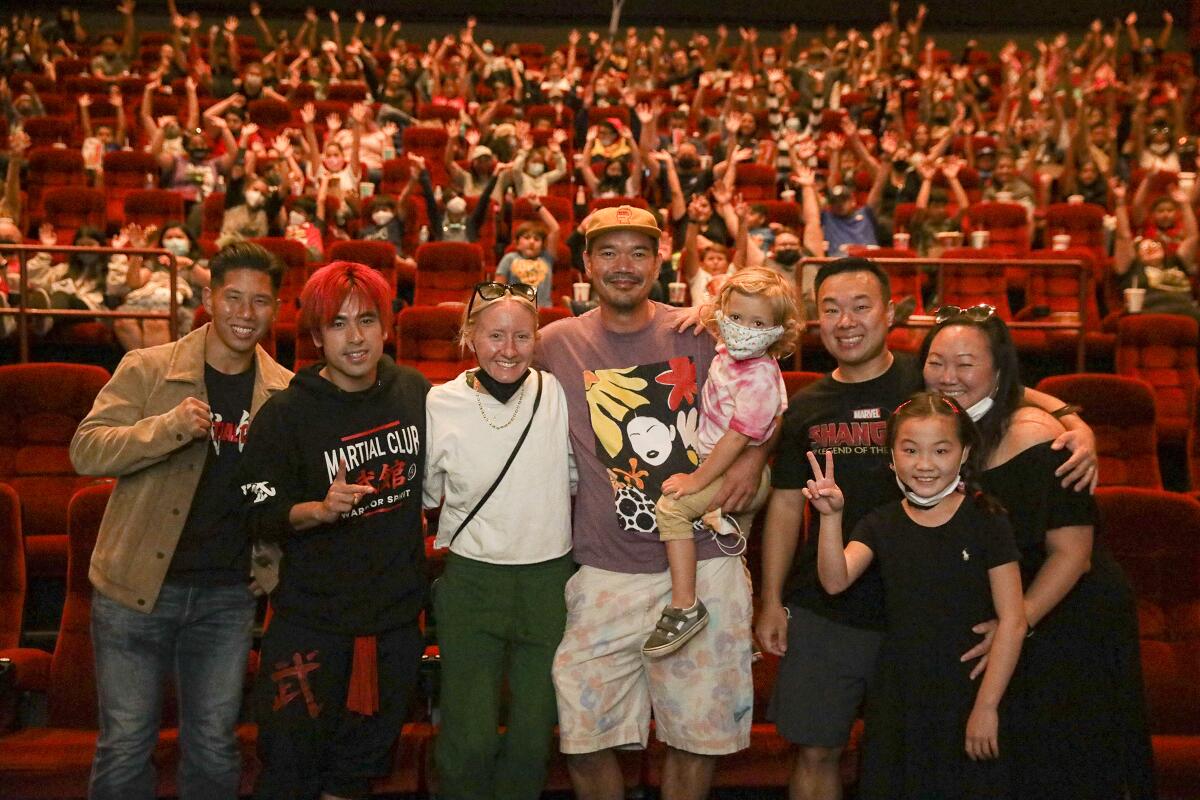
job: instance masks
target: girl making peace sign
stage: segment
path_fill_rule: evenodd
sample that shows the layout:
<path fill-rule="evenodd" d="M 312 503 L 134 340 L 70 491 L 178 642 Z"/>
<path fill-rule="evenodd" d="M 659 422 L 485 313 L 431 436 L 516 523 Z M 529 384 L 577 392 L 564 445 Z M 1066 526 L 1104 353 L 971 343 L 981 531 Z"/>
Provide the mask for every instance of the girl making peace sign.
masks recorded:
<path fill-rule="evenodd" d="M 1026 627 L 1017 552 L 1008 520 L 998 504 L 978 490 L 973 454 L 978 451 L 979 436 L 973 422 L 952 399 L 925 391 L 900 406 L 889 420 L 887 441 L 897 479 L 906 498 L 899 503 L 887 505 L 862 520 L 844 545 L 841 520 L 844 498 L 834 479 L 834 452 L 826 450 L 824 472 L 811 450 L 808 454 L 814 477 L 803 491 L 821 517 L 818 551 L 818 573 L 825 590 L 834 594 L 845 591 L 878 557 L 884 584 L 888 634 L 883 648 L 878 687 L 868 707 L 861 797 L 933 800 L 1007 796 L 1007 783 L 998 732 L 1000 703 L 1019 656 Z M 971 683 L 971 667 L 959 659 L 976 638 L 970 629 L 983 614 L 995 614 L 1000 623 L 979 690 Z"/>

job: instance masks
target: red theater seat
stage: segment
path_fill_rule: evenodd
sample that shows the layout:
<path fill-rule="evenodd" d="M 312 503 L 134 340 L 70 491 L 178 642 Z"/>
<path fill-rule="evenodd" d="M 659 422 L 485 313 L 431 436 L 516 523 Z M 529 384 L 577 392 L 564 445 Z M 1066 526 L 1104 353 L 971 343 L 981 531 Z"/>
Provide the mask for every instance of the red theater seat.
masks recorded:
<path fill-rule="evenodd" d="M 777 174 L 775 166 L 752 163 L 742 163 L 737 166 L 735 178 L 735 192 L 740 192 L 744 200 L 748 202 L 776 199 L 776 182 Z"/>
<path fill-rule="evenodd" d="M 622 205 L 628 205 L 634 207 L 649 210 L 649 203 L 643 197 L 637 196 L 625 196 L 623 197 L 610 197 L 593 199 L 589 204 L 589 212 L 593 212 L 599 209 L 611 207 L 618 207 Z"/>
<path fill-rule="evenodd" d="M 50 187 L 86 187 L 87 175 L 84 169 L 82 156 L 79 151 L 49 147 L 38 147 L 29 151 L 27 159 L 27 179 L 24 185 L 26 189 L 28 201 L 27 208 L 30 221 L 36 225 L 43 219 L 43 195 Z"/>
<path fill-rule="evenodd" d="M 823 377 L 822 373 L 807 371 L 783 371 L 782 374 L 788 397 L 791 398 L 798 392 L 817 380 Z"/>
<path fill-rule="evenodd" d="M 1005 265 L 997 261 L 1005 256 L 1002 252 L 991 247 L 980 249 L 968 247 L 946 249 L 941 256 L 946 259 L 959 259 L 989 261 L 994 263 L 978 265 L 944 265 L 944 288 L 941 304 L 946 305 L 956 305 L 963 308 L 982 303 L 994 306 L 999 316 L 1006 321 L 1011 320 L 1005 277 Z"/>
<path fill-rule="evenodd" d="M 124 221 L 144 227 L 153 225 L 161 230 L 167 222 L 178 222 L 184 220 L 184 205 L 182 195 L 175 191 L 162 189 L 145 189 L 130 192 L 124 199 Z"/>
<path fill-rule="evenodd" d="M 1198 328 L 1196 320 L 1176 315 L 1137 314 L 1124 316 L 1119 320 L 1115 370 L 1119 374 L 1142 379 L 1153 387 L 1156 399 L 1159 441 L 1174 446 L 1185 446 L 1189 443 L 1195 422 L 1197 391 L 1199 380 L 1197 373 L 1197 351 Z"/>
<path fill-rule="evenodd" d="M 1075 204 L 1064 203 L 1051 205 L 1046 209 L 1044 241 L 1051 245 L 1054 236 L 1064 234 L 1071 236 L 1070 248 L 1087 248 L 1092 254 L 1094 271 L 1093 276 L 1098 281 L 1103 280 L 1108 259 L 1104 223 L 1106 209 L 1102 206 L 1094 204 Z"/>
<path fill-rule="evenodd" d="M 70 120 L 58 117 L 48 116 L 31 117 L 23 121 L 24 130 L 30 138 L 32 147 L 42 147 L 67 146 L 71 145 L 74 135 L 74 125 Z"/>
<path fill-rule="evenodd" d="M 330 248 L 327 255 L 330 262 L 342 260 L 362 264 L 387 275 L 394 284 L 396 249 L 390 242 L 363 240 L 343 240 L 334 243 Z"/>
<path fill-rule="evenodd" d="M 24 545 L 20 515 L 20 503 L 16 491 L 8 484 L 0 483 L 0 650 L 18 647 L 21 637 L 26 584 Z"/>
<path fill-rule="evenodd" d="M 1138 598 L 1142 664 L 1159 789 L 1162 797 L 1195 797 L 1200 783 L 1200 684 L 1195 677 L 1200 674 L 1200 536 L 1200 503 L 1183 495 L 1152 490 L 1109 487 L 1097 491 L 1096 498 L 1101 511 L 1103 535 L 1128 576 Z"/>
<path fill-rule="evenodd" d="M 801 206 L 798 202 L 770 199 L 757 201 L 756 205 L 761 205 L 764 209 L 767 221 L 771 223 L 777 223 L 792 228 L 799 235 L 802 230 Z"/>
<path fill-rule="evenodd" d="M 1152 387 L 1140 379 L 1106 374 L 1054 375 L 1038 383 L 1038 389 L 1064 401 L 1082 407 L 1081 416 L 1092 428 L 1095 434 L 1100 465 L 1100 485 L 1162 489 L 1157 452 L 1155 399 Z"/>
<path fill-rule="evenodd" d="M 93 227 L 103 233 L 107 227 L 106 212 L 106 201 L 103 193 L 95 189 L 77 186 L 61 186 L 48 188 L 43 194 L 44 221 L 54 225 L 58 244 L 71 244 L 78 229 L 85 226 Z"/>
<path fill-rule="evenodd" d="M 1031 245 L 1031 227 L 1026 207 L 1016 203 L 982 202 L 971 205 L 967 210 L 963 222 L 963 231 L 968 238 L 973 230 L 988 230 L 990 234 L 989 249 L 1000 256 L 1021 258 L 1029 252 Z M 1006 279 L 1011 287 L 1023 287 L 1027 277 L 1026 271 L 1018 265 L 1010 264 L 1006 269 Z"/>
<path fill-rule="evenodd" d="M 148 153 L 134 150 L 106 153 L 103 158 L 104 176 L 104 190 L 107 201 L 107 217 L 110 225 L 121 225 L 124 221 L 124 205 L 126 197 L 133 192 L 157 185 L 160 168 L 156 159 Z"/>
<path fill-rule="evenodd" d="M 458 345 L 458 336 L 463 309 L 458 305 L 444 306 L 415 306 L 404 308 L 397 317 L 397 362 L 419 369 L 432 383 L 441 383 L 451 380 L 464 370 L 475 366 L 474 359 Z"/>
<path fill-rule="evenodd" d="M 61 577 L 66 571 L 67 504 L 75 490 L 96 480 L 76 475 L 69 459 L 69 444 L 77 426 L 90 410 L 97 394 L 109 379 L 109 373 L 101 367 L 63 363 L 35 363 L 0 367 L 0 407 L 5 409 L 7 423 L 0 432 L 0 480 L 9 483 L 21 498 L 22 519 L 28 574 L 40 577 Z"/>
<path fill-rule="evenodd" d="M 566 198 L 551 195 L 538 198 L 542 204 L 559 223 L 564 232 L 564 238 L 574 224 L 573 209 L 572 201 Z M 530 199 L 523 197 L 517 199 L 513 206 L 513 212 L 512 216 L 514 229 L 520 222 L 530 220 L 540 220 L 540 216 L 533 208 Z"/>
<path fill-rule="evenodd" d="M 287 103 L 271 98 L 261 98 L 250 102 L 247 107 L 250 121 L 262 128 L 274 130 L 287 126 L 291 119 L 292 112 L 291 108 Z"/>
<path fill-rule="evenodd" d="M 28 727 L 0 736 L 0 781 L 5 797 L 85 797 L 96 740 L 97 712 L 93 655 L 89 629 L 92 591 L 88 576 L 90 559 L 112 485 L 107 483 L 81 489 L 70 501 L 68 512 L 70 523 L 66 601 L 53 656 L 41 653 L 49 668 L 18 679 L 17 690 L 43 694 L 46 698 L 47 718 L 45 727 Z M 177 730 L 163 730 L 152 757 L 160 772 L 156 795 L 176 795 L 173 762 L 178 761 Z M 254 726 L 241 725 L 238 731 L 244 761 L 252 760 Z M 251 790 L 247 772 L 241 788 L 243 793 Z"/>
<path fill-rule="evenodd" d="M 449 178 L 444 162 L 444 156 L 448 135 L 444 127 L 440 126 L 413 125 L 406 128 L 402 135 L 403 148 L 405 153 L 418 155 L 424 158 L 432 181 L 434 185 L 447 185 Z"/>
<path fill-rule="evenodd" d="M 428 242 L 419 247 L 416 254 L 417 269 L 414 296 L 414 305 L 435 305 L 445 302 L 466 303 L 475 284 L 483 280 L 483 254 L 479 245 L 459 242 Z"/>

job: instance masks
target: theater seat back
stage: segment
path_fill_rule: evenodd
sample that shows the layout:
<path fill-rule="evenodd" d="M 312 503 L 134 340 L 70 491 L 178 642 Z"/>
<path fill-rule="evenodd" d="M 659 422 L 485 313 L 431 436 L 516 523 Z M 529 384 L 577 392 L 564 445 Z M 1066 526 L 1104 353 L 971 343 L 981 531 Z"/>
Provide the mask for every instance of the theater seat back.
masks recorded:
<path fill-rule="evenodd" d="M 49 722 L 52 727 L 93 729 L 97 727 L 97 703 L 95 687 L 94 659 L 90 633 L 92 590 L 88 577 L 90 561 L 106 506 L 114 484 L 105 483 L 84 488 L 75 494 L 69 505 L 69 548 L 65 603 L 51 668 L 51 679 L 48 696 Z"/>

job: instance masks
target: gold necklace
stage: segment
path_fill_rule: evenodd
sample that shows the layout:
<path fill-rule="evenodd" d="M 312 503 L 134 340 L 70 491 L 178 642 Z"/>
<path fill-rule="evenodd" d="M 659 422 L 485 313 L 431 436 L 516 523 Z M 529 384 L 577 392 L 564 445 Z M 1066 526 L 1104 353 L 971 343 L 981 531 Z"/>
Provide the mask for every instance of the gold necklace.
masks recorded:
<path fill-rule="evenodd" d="M 491 419 L 489 419 L 482 404 L 481 393 L 476 387 L 475 391 L 478 408 L 482 418 L 490 427 L 496 430 L 501 430 L 511 425 L 515 420 L 520 410 L 528 381 L 524 381 L 522 385 L 521 389 L 518 395 L 518 402 L 510 419 L 506 422 L 500 425 L 495 424 Z"/>

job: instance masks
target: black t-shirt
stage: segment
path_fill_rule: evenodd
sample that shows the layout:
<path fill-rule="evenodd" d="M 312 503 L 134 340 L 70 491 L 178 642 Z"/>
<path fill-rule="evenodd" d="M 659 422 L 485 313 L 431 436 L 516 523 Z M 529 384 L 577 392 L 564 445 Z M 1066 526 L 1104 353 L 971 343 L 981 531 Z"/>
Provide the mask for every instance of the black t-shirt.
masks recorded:
<path fill-rule="evenodd" d="M 248 431 L 255 375 L 255 367 L 239 374 L 225 374 L 206 364 L 205 381 L 212 419 L 205 465 L 181 535 L 168 570 L 167 580 L 190 585 L 230 585 L 248 581 L 250 569 L 248 540 L 245 533 L 242 495 L 235 476 Z"/>
<path fill-rule="evenodd" d="M 922 378 L 914 358 L 906 354 L 896 354 L 892 365 L 881 377 L 859 383 L 838 382 L 828 375 L 799 392 L 789 401 L 771 478 L 775 489 L 801 489 L 812 476 L 805 452 L 812 449 L 823 466 L 826 450 L 834 453 L 836 479 L 846 498 L 843 520 L 844 530 L 851 530 L 869 512 L 902 496 L 895 482 L 886 445 L 886 422 L 892 411 L 922 387 Z M 884 626 L 881 583 L 877 569 L 873 565 L 848 591 L 832 597 L 821 588 L 817 574 L 817 537 L 820 515 L 809 513 L 809 529 L 787 589 L 785 599 L 842 624 L 881 630 Z"/>
<path fill-rule="evenodd" d="M 975 664 L 962 662 L 956 657 L 979 642 L 971 627 L 995 617 L 989 574 L 990 569 L 1020 559 L 1008 518 L 1003 514 L 988 514 L 973 501 L 965 498 L 949 521 L 937 527 L 925 527 L 913 521 L 897 501 L 875 510 L 862 519 L 847 540 L 860 542 L 871 549 L 885 588 L 889 656 L 900 661 L 891 665 L 902 680 L 906 694 L 915 697 L 943 697 L 950 683 L 974 696 L 968 675 Z"/>

